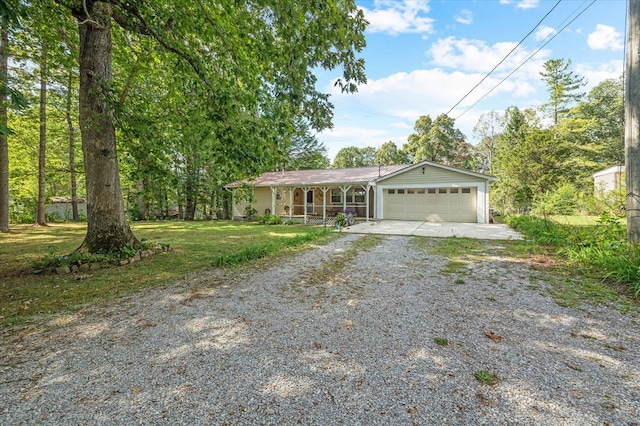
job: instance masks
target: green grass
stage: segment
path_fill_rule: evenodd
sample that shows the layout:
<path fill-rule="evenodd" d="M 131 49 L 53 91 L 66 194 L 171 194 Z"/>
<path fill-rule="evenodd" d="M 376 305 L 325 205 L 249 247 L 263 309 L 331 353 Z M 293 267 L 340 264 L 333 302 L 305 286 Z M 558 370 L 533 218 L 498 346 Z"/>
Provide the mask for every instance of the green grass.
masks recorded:
<path fill-rule="evenodd" d="M 261 225 L 251 223 L 222 221 L 208 222 L 133 222 L 132 227 L 137 237 L 170 245 L 173 250 L 126 266 L 96 270 L 86 274 L 46 275 L 30 274 L 29 265 L 36 261 L 52 254 L 68 254 L 81 245 L 86 229 L 86 224 L 55 224 L 45 227 L 35 227 L 28 225 L 13 225 L 11 233 L 0 234 L 0 326 L 8 326 L 38 321 L 41 316 L 66 311 L 72 311 L 105 299 L 111 299 L 150 287 L 165 285 L 180 279 L 191 273 L 209 267 L 220 258 L 245 253 L 240 262 L 256 258 L 245 254 L 266 245 L 271 247 L 265 255 L 276 255 L 312 238 L 326 239 L 335 237 L 318 232 L 319 228 L 300 225 L 283 226 Z"/>
<path fill-rule="evenodd" d="M 487 371 L 482 370 L 475 373 L 474 372 L 474 376 L 481 384 L 489 386 L 495 385 L 501 381 L 501 378 L 497 374 L 491 373 Z"/>
<path fill-rule="evenodd" d="M 448 339 L 447 338 L 439 337 L 435 337 L 434 340 L 435 343 L 440 346 L 449 346 L 450 343 Z"/>

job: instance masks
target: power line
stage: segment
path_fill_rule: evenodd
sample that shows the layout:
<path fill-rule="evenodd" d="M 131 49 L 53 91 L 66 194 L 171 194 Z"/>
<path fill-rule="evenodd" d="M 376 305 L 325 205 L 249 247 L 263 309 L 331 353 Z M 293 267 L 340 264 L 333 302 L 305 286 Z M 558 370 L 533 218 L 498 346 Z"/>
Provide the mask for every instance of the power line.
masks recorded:
<path fill-rule="evenodd" d="M 533 57 L 558 35 L 563 31 L 587 10 L 596 2 L 596 0 L 592 0 L 590 4 L 588 5 L 564 26 L 560 30 L 556 32 L 545 40 L 542 45 L 526 58 L 512 71 L 475 102 L 465 110 L 461 114 L 456 117 L 456 121 L 482 100 L 490 94 L 510 77 Z"/>
<path fill-rule="evenodd" d="M 557 2 L 543 17 L 518 43 L 492 70 L 488 73 L 470 90 L 445 114 L 448 115 L 481 84 L 512 54 L 515 50 L 519 48 L 524 41 L 528 38 L 553 11 L 561 2 L 563 0 L 558 0 Z"/>

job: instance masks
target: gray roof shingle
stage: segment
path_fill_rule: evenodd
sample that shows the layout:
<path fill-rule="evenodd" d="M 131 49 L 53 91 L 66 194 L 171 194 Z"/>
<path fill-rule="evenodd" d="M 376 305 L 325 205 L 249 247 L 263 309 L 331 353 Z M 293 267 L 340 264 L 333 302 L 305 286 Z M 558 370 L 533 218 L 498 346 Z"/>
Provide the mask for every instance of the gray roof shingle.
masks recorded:
<path fill-rule="evenodd" d="M 266 172 L 255 179 L 251 181 L 238 182 L 226 186 L 231 187 L 236 187 L 244 183 L 258 187 L 263 186 L 290 186 L 294 185 L 299 186 L 311 185 L 316 186 L 325 184 L 330 185 L 356 183 L 366 183 L 374 181 L 380 178 L 408 167 L 411 165 L 392 165 L 388 166 L 382 166 L 341 169 L 309 170 Z"/>

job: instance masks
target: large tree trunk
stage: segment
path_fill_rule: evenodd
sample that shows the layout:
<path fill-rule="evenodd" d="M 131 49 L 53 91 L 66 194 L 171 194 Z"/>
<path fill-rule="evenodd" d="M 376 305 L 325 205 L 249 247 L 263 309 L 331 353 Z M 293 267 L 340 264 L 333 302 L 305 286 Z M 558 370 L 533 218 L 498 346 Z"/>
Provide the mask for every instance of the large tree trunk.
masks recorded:
<path fill-rule="evenodd" d="M 79 221 L 78 212 L 77 185 L 75 163 L 75 131 L 71 114 L 72 110 L 73 76 L 73 71 L 69 70 L 66 106 L 66 118 L 68 130 L 69 161 L 71 193 L 72 219 L 74 221 Z"/>
<path fill-rule="evenodd" d="M 633 243 L 640 243 L 640 41 L 640 0 L 630 0 L 628 8 L 629 18 L 627 45 L 625 94 L 625 146 L 626 168 L 626 181 L 627 193 L 626 200 L 627 234 L 629 241 Z"/>
<path fill-rule="evenodd" d="M 6 131 L 8 128 L 8 121 L 7 116 L 8 108 L 7 106 L 8 98 L 6 90 L 0 90 L 0 120 L 3 120 L 0 124 L 0 232 L 9 232 L 9 169 L 8 146 Z M 8 54 L 7 50 L 8 44 L 8 26 L 6 17 L 2 17 L 0 32 L 0 80 L 0 86 L 6 86 L 8 83 Z"/>
<path fill-rule="evenodd" d="M 38 192 L 36 222 L 37 225 L 46 225 L 45 209 L 46 193 L 45 181 L 46 177 L 46 121 L 47 117 L 46 113 L 47 95 L 47 48 L 46 41 L 43 40 L 42 45 L 40 65 L 40 94 L 39 117 L 40 121 L 39 136 L 39 151 L 38 156 L 39 160 L 38 173 Z"/>
<path fill-rule="evenodd" d="M 127 246 L 139 244 L 130 228 L 126 218 L 119 176 L 113 115 L 108 100 L 112 76 L 112 51 L 110 7 L 104 3 L 86 3 L 90 5 L 89 16 L 77 16 L 79 21 L 80 49 L 79 69 L 80 73 L 80 124 L 85 171 L 87 198 L 87 213 L 88 227 L 84 242 L 78 250 L 91 252 L 102 251 L 114 251 Z"/>

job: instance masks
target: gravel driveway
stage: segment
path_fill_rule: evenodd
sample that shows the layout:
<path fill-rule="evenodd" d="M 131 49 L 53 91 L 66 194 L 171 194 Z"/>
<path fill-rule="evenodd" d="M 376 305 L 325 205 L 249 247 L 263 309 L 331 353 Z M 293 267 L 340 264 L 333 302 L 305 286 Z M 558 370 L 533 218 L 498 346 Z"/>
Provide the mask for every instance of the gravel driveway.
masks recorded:
<path fill-rule="evenodd" d="M 488 255 L 452 272 L 450 260 L 430 253 L 431 242 L 416 245 L 411 237 L 346 235 L 331 243 L 282 259 L 251 266 L 252 271 L 215 270 L 163 289 L 157 289 L 57 320 L 58 325 L 3 345 L 0 375 L 0 424 L 77 425 L 91 424 L 218 425 L 258 424 L 263 425 L 399 425 L 464 424 L 633 425 L 640 420 L 640 326 L 637 312 L 622 314 L 613 307 L 563 308 L 545 296 L 546 274 L 509 259 Z M 475 376 L 499 379 L 495 385 L 482 384 Z M 368 240 L 370 248 L 349 249 Z"/>

